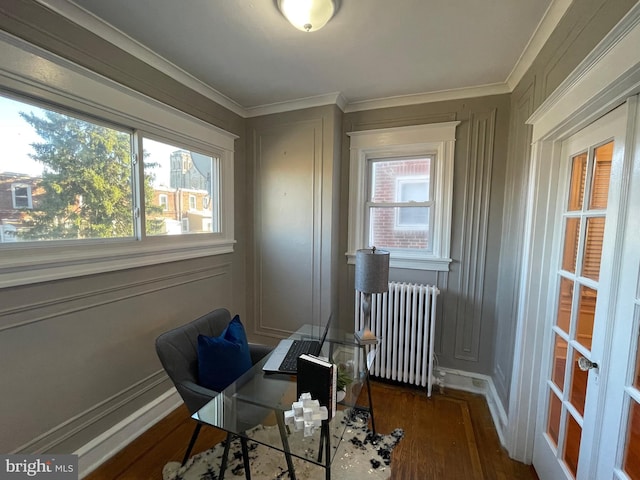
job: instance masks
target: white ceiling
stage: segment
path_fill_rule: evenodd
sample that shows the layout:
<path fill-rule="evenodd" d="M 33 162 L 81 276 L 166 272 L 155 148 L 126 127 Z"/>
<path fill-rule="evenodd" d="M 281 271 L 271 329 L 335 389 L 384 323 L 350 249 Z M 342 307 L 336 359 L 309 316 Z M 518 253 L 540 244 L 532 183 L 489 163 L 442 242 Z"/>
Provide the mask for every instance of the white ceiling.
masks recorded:
<path fill-rule="evenodd" d="M 322 30 L 309 33 L 298 31 L 285 20 L 277 9 L 274 0 L 67 0 L 40 0 L 40 1 L 169 74 L 244 116 L 287 110 L 313 104 L 337 103 L 347 111 L 383 106 L 511 91 L 569 4 L 566 0 L 342 0 L 336 15 Z"/>

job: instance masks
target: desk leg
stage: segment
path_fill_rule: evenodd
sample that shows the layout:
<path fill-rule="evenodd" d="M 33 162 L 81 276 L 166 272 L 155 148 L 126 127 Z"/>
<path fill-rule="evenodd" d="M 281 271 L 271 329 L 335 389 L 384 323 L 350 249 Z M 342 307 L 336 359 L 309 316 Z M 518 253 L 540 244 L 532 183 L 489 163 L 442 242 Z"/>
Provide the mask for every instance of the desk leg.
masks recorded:
<path fill-rule="evenodd" d="M 318 452 L 317 462 L 321 462 L 322 460 L 324 446 L 324 442 L 326 433 L 325 434 L 324 424 L 321 428 L 320 439 L 319 445 Z"/>
<path fill-rule="evenodd" d="M 291 456 L 290 451 L 288 440 L 284 423 L 282 416 L 276 412 L 276 417 L 285 455 L 286 460 L 289 473 L 290 480 L 296 480 L 295 471 Z"/>
<path fill-rule="evenodd" d="M 233 438 L 233 434 L 229 433 L 228 432 L 227 436 L 224 449 L 219 475 L 219 480 L 223 480 L 225 471 L 227 466 L 229 449 Z"/>
<path fill-rule="evenodd" d="M 250 466 L 249 459 L 249 454 L 248 450 L 247 439 L 243 436 L 240 437 L 245 473 L 246 480 L 251 480 Z"/>
<path fill-rule="evenodd" d="M 323 421 L 322 426 L 322 430 L 324 434 L 325 440 L 325 476 L 326 480 L 331 480 L 331 457 L 330 436 L 329 421 Z"/>

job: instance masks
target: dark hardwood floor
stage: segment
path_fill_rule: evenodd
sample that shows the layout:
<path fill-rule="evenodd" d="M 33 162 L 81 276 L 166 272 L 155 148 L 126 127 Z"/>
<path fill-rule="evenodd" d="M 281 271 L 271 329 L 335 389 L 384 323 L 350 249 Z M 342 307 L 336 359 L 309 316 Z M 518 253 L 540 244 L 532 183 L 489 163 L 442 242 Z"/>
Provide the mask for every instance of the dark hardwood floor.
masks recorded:
<path fill-rule="evenodd" d="M 485 399 L 480 395 L 448 389 L 444 394 L 436 393 L 428 400 L 423 389 L 377 382 L 372 382 L 372 393 L 376 416 L 376 428 L 382 433 L 388 433 L 398 427 L 405 429 L 405 435 L 392 454 L 392 480 L 465 480 L 469 479 L 504 480 L 534 480 L 538 478 L 530 466 L 511 460 L 500 444 Z M 180 461 L 194 427 L 185 407 L 180 407 L 134 441 L 126 448 L 85 478 L 89 480 L 160 480 L 163 465 L 169 461 Z M 204 427 L 192 454 L 208 449 L 224 438 L 224 434 L 213 428 Z"/>

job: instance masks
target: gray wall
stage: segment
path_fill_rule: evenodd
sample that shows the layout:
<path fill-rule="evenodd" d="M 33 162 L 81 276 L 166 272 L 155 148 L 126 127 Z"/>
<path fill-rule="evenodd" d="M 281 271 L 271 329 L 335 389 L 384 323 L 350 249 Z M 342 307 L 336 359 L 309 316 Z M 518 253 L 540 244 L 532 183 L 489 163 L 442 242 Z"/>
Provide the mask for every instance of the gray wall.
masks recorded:
<path fill-rule="evenodd" d="M 511 121 L 509 131 L 509 146 L 505 177 L 506 186 L 503 216 L 502 240 L 497 297 L 497 308 L 492 335 L 496 339 L 492 375 L 497 392 L 504 405 L 508 405 L 516 330 L 516 312 L 518 300 L 520 265 L 522 254 L 525 206 L 525 194 L 527 190 L 530 154 L 531 129 L 525 122 L 540 105 L 559 85 L 637 1 L 633 0 L 581 0 L 573 3 L 529 69 L 511 95 Z"/>
<path fill-rule="evenodd" d="M 347 252 L 349 164 L 349 142 L 345 132 L 382 128 L 460 120 L 456 131 L 451 258 L 450 272 L 435 272 L 405 269 L 391 269 L 390 280 L 434 284 L 442 291 L 439 301 L 435 348 L 441 366 L 488 374 L 493 368 L 493 355 L 496 287 L 500 246 L 501 221 L 509 114 L 509 94 L 351 113 L 344 116 L 341 190 L 342 194 L 340 252 Z M 340 265 L 340 300 L 341 316 L 346 322 L 353 318 L 354 294 L 354 269 L 343 256 Z"/>
<path fill-rule="evenodd" d="M 334 187 L 340 158 L 335 153 L 340 147 L 341 111 L 333 105 L 250 119 L 247 123 L 248 183 L 247 200 L 253 222 L 247 233 L 251 247 L 248 263 L 248 285 L 246 296 L 249 310 L 253 312 L 253 332 L 266 342 L 273 341 L 273 337 L 287 336 L 305 323 L 324 324 L 330 313 L 337 308 L 336 238 L 338 234 L 338 189 Z"/>

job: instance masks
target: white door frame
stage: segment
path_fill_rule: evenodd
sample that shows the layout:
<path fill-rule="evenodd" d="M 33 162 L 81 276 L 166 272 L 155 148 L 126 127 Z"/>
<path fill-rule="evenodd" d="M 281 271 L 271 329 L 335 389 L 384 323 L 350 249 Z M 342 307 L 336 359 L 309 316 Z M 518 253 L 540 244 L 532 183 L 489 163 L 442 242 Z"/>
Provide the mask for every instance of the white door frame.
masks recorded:
<path fill-rule="evenodd" d="M 519 296 L 516 319 L 516 333 L 506 437 L 506 447 L 512 457 L 525 463 L 531 463 L 536 422 L 545 321 L 548 302 L 548 281 L 551 271 L 555 218 L 561 147 L 562 141 L 622 103 L 631 95 L 640 91 L 640 54 L 637 46 L 640 45 L 640 2 L 638 2 L 619 23 L 547 99 L 526 122 L 533 126 L 532 150 L 527 195 L 524 241 Z"/>

